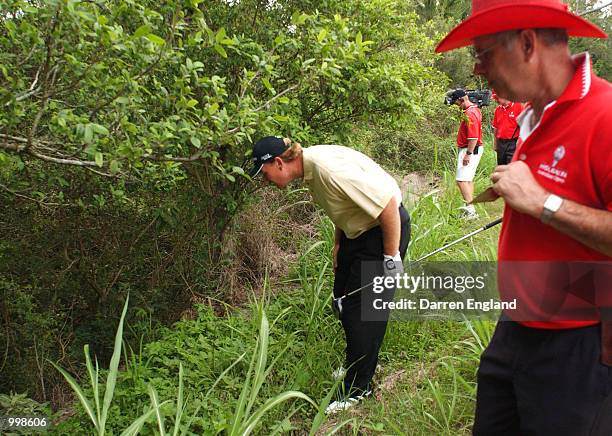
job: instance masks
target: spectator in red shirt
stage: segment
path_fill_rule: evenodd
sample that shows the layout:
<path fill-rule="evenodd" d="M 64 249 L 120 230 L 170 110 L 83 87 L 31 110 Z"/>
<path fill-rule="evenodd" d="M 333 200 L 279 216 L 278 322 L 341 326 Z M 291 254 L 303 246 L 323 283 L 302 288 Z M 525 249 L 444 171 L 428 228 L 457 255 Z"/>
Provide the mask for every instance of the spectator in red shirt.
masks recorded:
<path fill-rule="evenodd" d="M 474 189 L 473 180 L 480 160 L 482 155 L 482 115 L 478 106 L 472 103 L 463 89 L 457 89 L 450 96 L 450 104 L 457 104 L 464 112 L 464 117 L 459 127 L 457 137 L 457 145 L 459 149 L 457 160 L 457 166 L 456 181 L 466 205 L 461 207 L 463 216 L 467 219 L 472 219 L 478 216 L 472 203 Z"/>
<path fill-rule="evenodd" d="M 612 321 L 610 317 L 612 246 L 612 128 L 612 84 L 593 74 L 589 54 L 570 55 L 568 36 L 606 38 L 606 34 L 595 25 L 568 11 L 568 6 L 557 0 L 472 0 L 472 15 L 454 28 L 436 48 L 438 52 L 474 45 L 475 73 L 483 75 L 500 96 L 510 100 L 530 102 L 518 119 L 520 135 L 514 159 L 510 164 L 497 166 L 491 177 L 494 191 L 505 201 L 505 207 L 499 244 L 498 287 L 503 300 L 510 292 L 519 310 L 504 311 L 488 346 L 481 356 L 477 377 L 477 391 L 474 435 L 612 435 Z M 512 263 L 514 274 L 505 274 Z M 581 269 L 588 274 L 573 274 Z"/>
<path fill-rule="evenodd" d="M 497 165 L 506 165 L 510 163 L 514 154 L 518 137 L 519 129 L 516 119 L 523 109 L 523 104 L 511 101 L 499 96 L 494 91 L 493 98 L 498 102 L 494 115 L 493 124 L 494 134 L 495 135 L 493 149 L 497 154 Z"/>

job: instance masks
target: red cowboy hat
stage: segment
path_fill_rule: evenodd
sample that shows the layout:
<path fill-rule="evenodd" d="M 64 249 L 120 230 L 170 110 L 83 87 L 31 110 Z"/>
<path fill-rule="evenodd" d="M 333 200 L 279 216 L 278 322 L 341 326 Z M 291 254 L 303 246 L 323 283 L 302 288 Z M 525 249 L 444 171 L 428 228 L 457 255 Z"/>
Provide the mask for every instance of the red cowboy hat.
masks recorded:
<path fill-rule="evenodd" d="M 593 37 L 606 38 L 607 34 L 593 24 L 568 11 L 568 6 L 557 0 L 472 0 L 472 15 L 454 28 L 436 47 L 436 52 L 443 52 L 470 45 L 475 37 L 511 30 L 529 28 L 564 28 L 570 36 Z"/>

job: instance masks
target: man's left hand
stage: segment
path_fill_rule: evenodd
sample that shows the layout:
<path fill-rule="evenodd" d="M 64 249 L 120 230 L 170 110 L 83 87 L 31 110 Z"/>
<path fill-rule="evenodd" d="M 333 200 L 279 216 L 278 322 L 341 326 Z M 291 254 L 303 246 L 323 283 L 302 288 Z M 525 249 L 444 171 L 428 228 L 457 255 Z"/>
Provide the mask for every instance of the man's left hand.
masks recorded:
<path fill-rule="evenodd" d="M 493 188 L 498 195 L 502 197 L 508 206 L 519 212 L 527 214 L 539 219 L 542 213 L 544 203 L 549 194 L 534 178 L 529 167 L 522 161 L 516 161 L 506 165 L 497 166 L 491 176 L 493 184 Z"/>
<path fill-rule="evenodd" d="M 465 154 L 462 161 L 463 165 L 464 166 L 470 165 L 469 164 L 471 155 Z"/>

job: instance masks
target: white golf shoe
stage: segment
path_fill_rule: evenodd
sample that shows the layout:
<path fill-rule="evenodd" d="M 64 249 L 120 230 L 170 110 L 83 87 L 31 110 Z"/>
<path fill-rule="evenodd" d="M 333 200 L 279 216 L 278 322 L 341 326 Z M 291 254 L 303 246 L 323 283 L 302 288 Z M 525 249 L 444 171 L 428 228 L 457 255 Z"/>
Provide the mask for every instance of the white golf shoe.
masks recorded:
<path fill-rule="evenodd" d="M 353 396 L 342 400 L 332 402 L 328 406 L 325 411 L 326 415 L 331 415 L 339 412 L 347 410 L 358 404 L 365 398 L 371 395 L 373 391 L 367 391 L 362 395 Z"/>

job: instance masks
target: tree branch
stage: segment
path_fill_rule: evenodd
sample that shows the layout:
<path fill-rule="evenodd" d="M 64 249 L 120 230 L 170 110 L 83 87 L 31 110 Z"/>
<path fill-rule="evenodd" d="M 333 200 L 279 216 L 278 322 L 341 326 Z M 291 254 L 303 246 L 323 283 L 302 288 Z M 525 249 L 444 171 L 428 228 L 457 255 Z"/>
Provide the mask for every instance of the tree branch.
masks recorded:
<path fill-rule="evenodd" d="M 76 166 L 83 167 L 98 167 L 95 161 L 87 161 L 74 159 L 70 159 L 58 158 L 42 154 L 38 152 L 32 148 L 28 148 L 27 153 L 32 156 L 42 160 L 48 162 L 59 164 Z"/>
<path fill-rule="evenodd" d="M 6 186 L 2 184 L 0 184 L 0 189 L 1 189 L 17 197 L 18 197 L 31 201 L 35 202 L 43 207 L 60 206 L 62 205 L 59 203 L 47 203 L 25 195 L 12 190 Z"/>
<path fill-rule="evenodd" d="M 612 1 L 606 4 L 599 6 L 589 10 L 583 12 L 578 14 L 580 16 L 584 16 L 591 13 L 596 12 L 605 8 L 612 6 Z"/>
<path fill-rule="evenodd" d="M 120 174 L 113 175 L 113 174 L 106 173 L 99 171 L 92 169 L 94 168 L 89 167 L 85 167 L 87 170 L 97 175 L 110 178 L 118 178 Z"/>
<path fill-rule="evenodd" d="M 254 112 L 258 112 L 268 106 L 275 100 L 279 98 L 285 94 L 297 88 L 298 86 L 297 84 L 291 86 L 283 91 L 277 94 L 265 103 L 260 106 L 254 110 Z"/>
<path fill-rule="evenodd" d="M 149 154 L 142 155 L 142 159 L 147 161 L 168 162 L 180 162 L 184 163 L 197 161 L 201 158 L 205 151 L 203 150 L 188 157 L 159 156 Z"/>
<path fill-rule="evenodd" d="M 50 86 L 53 82 L 55 78 L 55 66 L 50 68 L 54 45 L 52 35 L 58 21 L 59 5 L 55 15 L 51 20 L 49 31 L 45 39 L 46 55 L 42 69 L 44 80 L 40 87 L 43 92 L 40 109 L 36 115 L 31 128 L 28 133 L 28 140 L 26 148 L 30 148 L 32 145 L 32 140 L 35 135 L 42 116 L 46 109 L 48 99 L 51 95 Z"/>
<path fill-rule="evenodd" d="M 38 85 L 39 76 L 41 69 L 42 65 L 41 67 L 39 67 L 37 71 L 34 79 L 28 91 L 27 91 L 16 97 L 15 101 L 19 102 L 24 100 L 37 93 L 40 89 L 40 87 L 36 88 L 37 83 Z M 6 103 L 6 106 L 10 105 L 10 101 Z"/>

